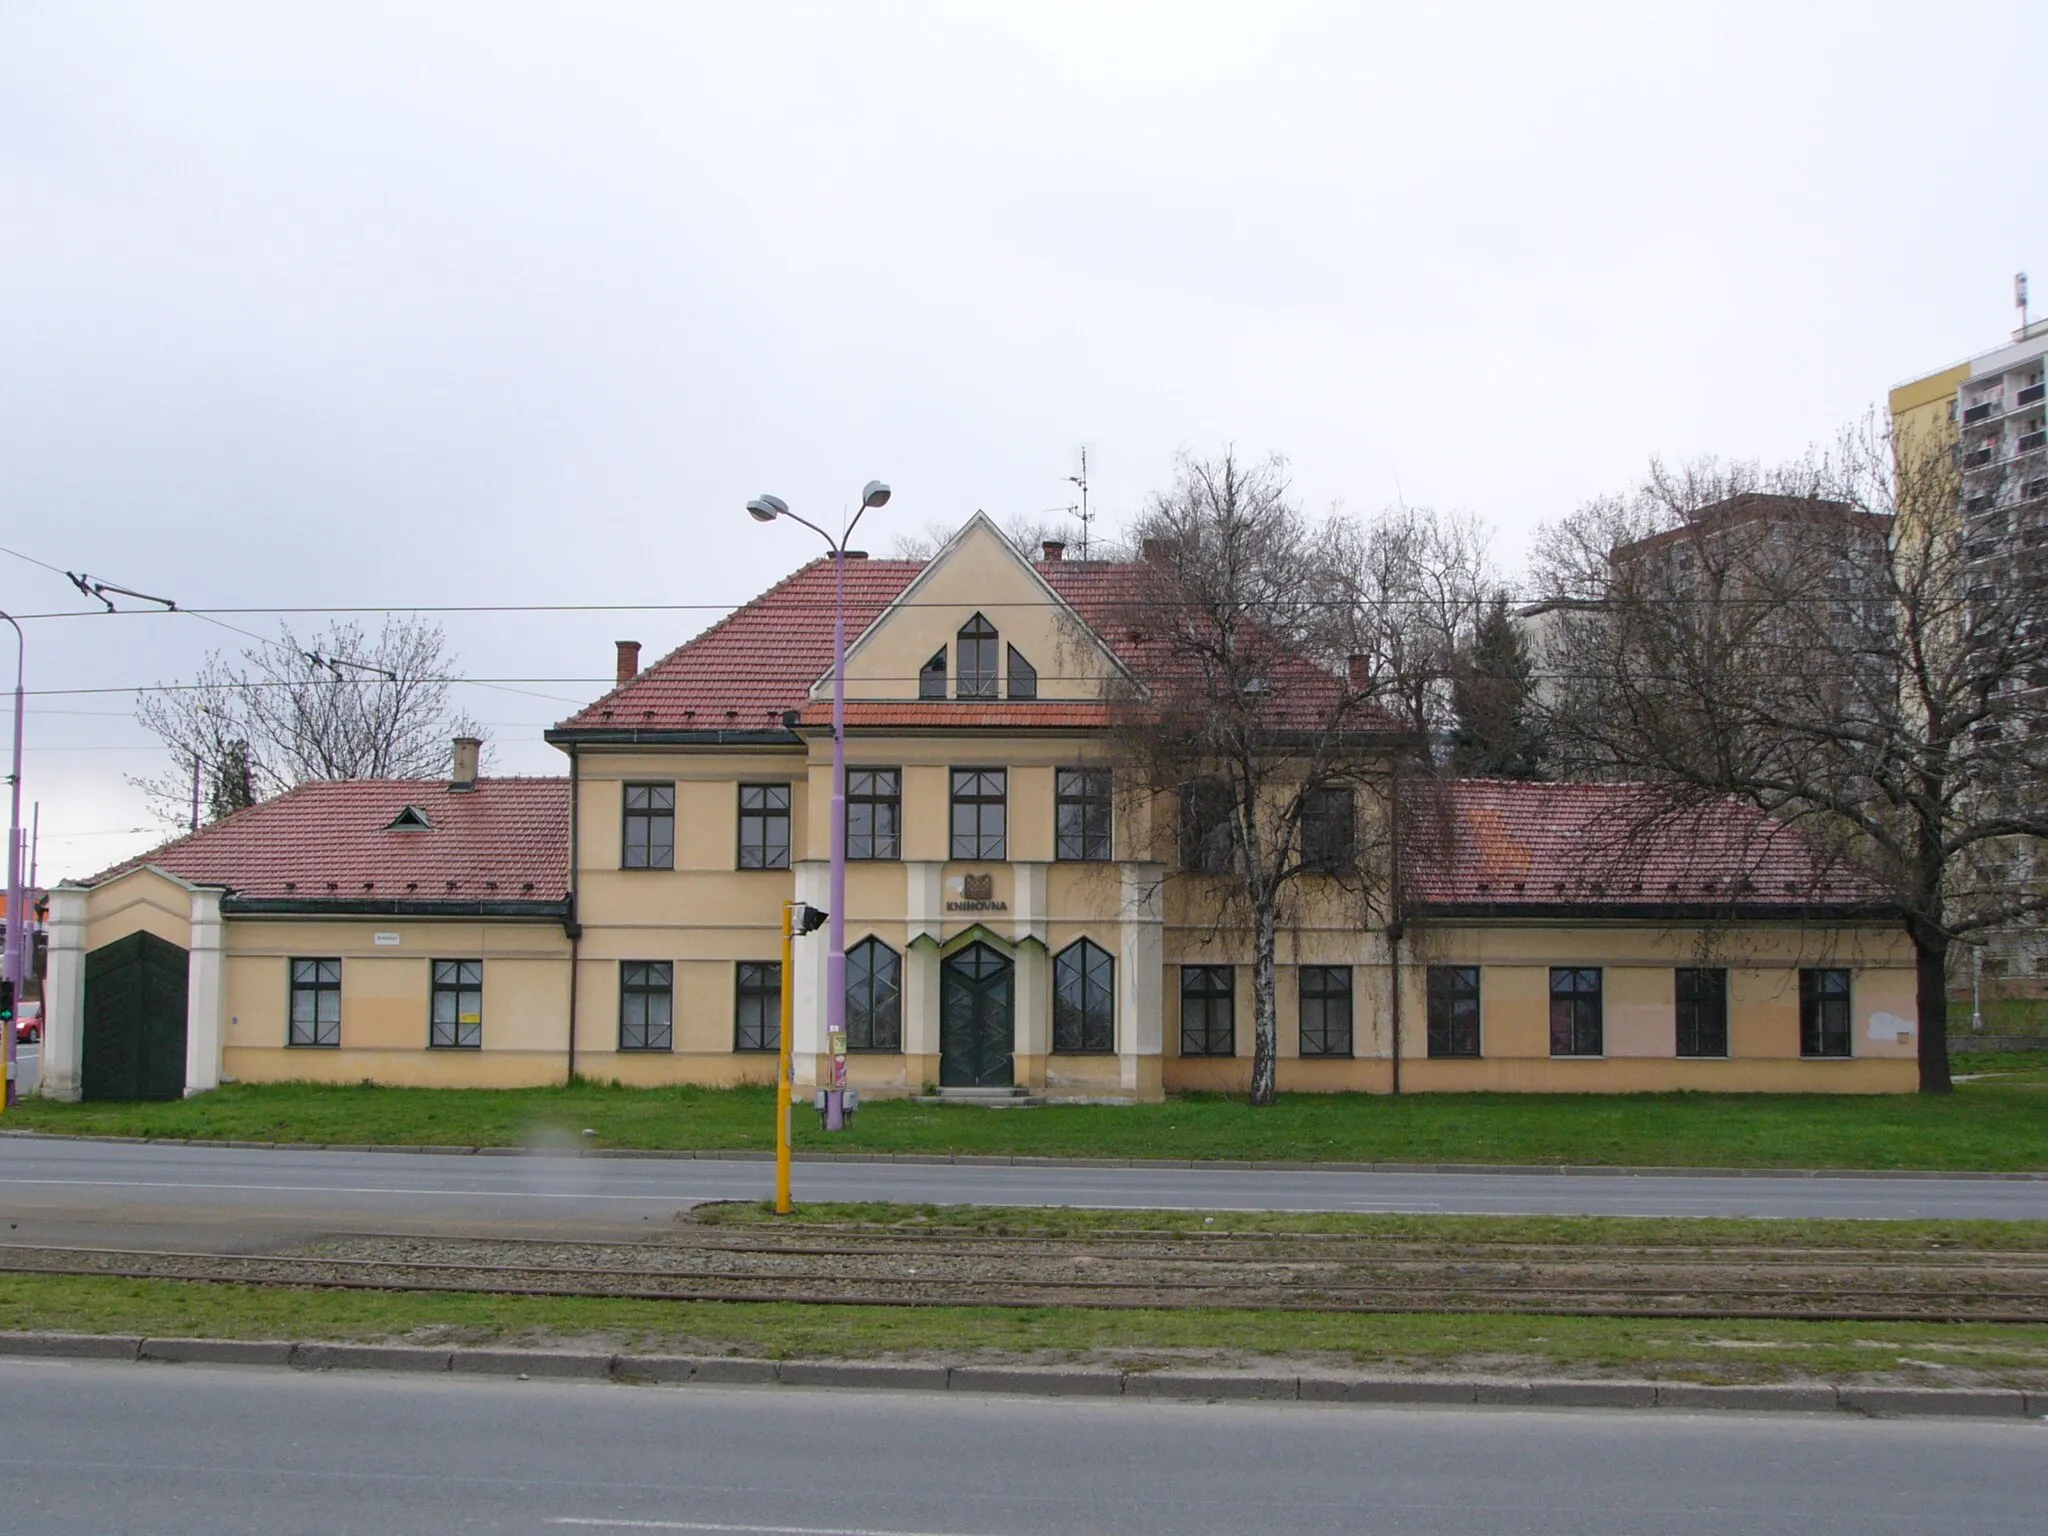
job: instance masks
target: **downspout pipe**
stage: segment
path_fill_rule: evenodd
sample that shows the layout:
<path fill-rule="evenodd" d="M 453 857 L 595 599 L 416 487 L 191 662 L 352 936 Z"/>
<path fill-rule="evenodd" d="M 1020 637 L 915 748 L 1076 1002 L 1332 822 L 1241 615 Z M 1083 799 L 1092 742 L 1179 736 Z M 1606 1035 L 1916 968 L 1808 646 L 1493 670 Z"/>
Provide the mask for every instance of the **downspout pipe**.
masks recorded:
<path fill-rule="evenodd" d="M 580 978 L 579 961 L 581 928 L 578 904 L 580 797 L 580 757 L 577 747 L 572 744 L 567 747 L 570 763 L 569 783 L 570 805 L 569 837 L 568 914 L 563 925 L 571 947 L 570 954 L 565 1086 L 573 1087 L 576 1079 L 576 1059 L 579 983 Z"/>

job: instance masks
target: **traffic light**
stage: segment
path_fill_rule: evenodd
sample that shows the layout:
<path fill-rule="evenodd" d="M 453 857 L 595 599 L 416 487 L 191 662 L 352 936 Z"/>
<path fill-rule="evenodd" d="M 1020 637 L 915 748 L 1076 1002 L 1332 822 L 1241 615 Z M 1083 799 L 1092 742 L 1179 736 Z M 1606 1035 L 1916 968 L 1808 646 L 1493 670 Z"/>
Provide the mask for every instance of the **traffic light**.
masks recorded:
<path fill-rule="evenodd" d="M 799 936 L 808 934 L 823 926 L 828 918 L 828 914 L 807 904 L 798 904 L 794 913 L 793 932 Z"/>
<path fill-rule="evenodd" d="M 0 978 L 0 1025 L 8 1029 L 12 1029 L 15 1013 L 15 985 L 12 979 Z M 5 1036 L 0 1036 L 0 1040 L 4 1040 Z"/>

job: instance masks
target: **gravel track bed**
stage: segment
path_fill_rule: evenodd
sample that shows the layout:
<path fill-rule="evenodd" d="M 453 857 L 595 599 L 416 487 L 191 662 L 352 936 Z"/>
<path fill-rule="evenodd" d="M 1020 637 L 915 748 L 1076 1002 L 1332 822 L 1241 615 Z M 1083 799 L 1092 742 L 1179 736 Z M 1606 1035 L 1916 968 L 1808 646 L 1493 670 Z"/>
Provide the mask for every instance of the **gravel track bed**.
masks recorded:
<path fill-rule="evenodd" d="M 1533 1312 L 1593 1315 L 2048 1322 L 2048 1253 L 1566 1245 L 1393 1241 L 1335 1235 L 1181 1234 L 984 1237 L 885 1229 L 746 1232 L 706 1227 L 654 1242 L 562 1242 L 349 1235 L 266 1254 L 170 1253 L 0 1244 L 0 1270 L 356 1289 L 441 1290 L 682 1300 L 782 1301 L 903 1306 L 950 1305 L 1257 1308 L 1370 1312 Z"/>

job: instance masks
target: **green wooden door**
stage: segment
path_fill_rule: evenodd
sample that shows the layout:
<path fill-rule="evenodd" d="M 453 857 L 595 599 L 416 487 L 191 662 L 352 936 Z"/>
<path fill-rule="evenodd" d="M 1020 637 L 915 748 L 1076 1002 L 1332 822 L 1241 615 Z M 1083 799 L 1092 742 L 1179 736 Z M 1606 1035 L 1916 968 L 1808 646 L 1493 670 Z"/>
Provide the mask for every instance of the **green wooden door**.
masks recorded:
<path fill-rule="evenodd" d="M 147 932 L 137 932 L 89 953 L 85 961 L 84 1025 L 81 1067 L 81 1095 L 87 1100 L 171 1100 L 182 1096 L 185 1083 L 187 950 Z"/>
<path fill-rule="evenodd" d="M 949 1087 L 998 1087 L 1014 1084 L 1013 1042 L 1014 1038 L 1013 969 L 1011 961 L 986 944 L 976 943 L 943 961 L 940 1084 Z"/>

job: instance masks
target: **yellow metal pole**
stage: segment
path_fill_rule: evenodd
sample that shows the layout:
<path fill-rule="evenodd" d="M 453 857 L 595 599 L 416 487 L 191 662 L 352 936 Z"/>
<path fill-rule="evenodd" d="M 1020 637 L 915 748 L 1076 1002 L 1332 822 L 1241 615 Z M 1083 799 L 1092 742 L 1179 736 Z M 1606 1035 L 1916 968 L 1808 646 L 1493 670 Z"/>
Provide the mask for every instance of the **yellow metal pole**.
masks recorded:
<path fill-rule="evenodd" d="M 776 1213 L 791 1213 L 791 1100 L 793 1013 L 793 959 L 794 903 L 785 903 L 782 929 L 781 958 L 780 1017 L 776 1108 Z"/>

